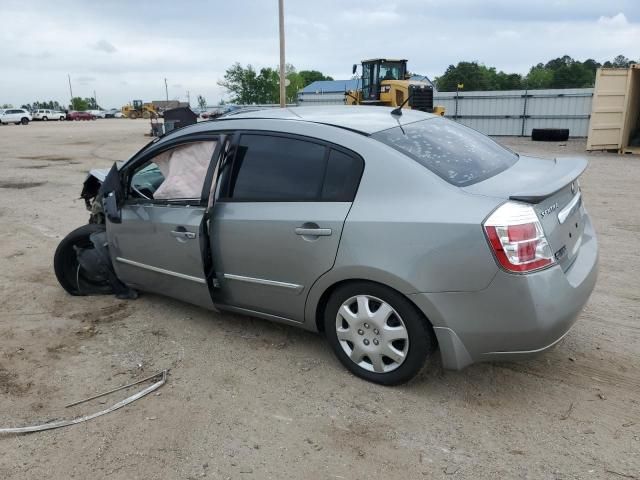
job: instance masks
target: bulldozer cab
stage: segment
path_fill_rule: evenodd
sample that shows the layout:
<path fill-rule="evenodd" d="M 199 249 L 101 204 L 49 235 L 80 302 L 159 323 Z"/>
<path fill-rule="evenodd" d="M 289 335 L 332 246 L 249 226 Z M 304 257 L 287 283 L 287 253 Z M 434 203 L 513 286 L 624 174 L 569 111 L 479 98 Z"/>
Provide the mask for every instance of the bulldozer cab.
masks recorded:
<path fill-rule="evenodd" d="M 132 101 L 133 109 L 141 111 L 142 109 L 143 104 L 142 100 L 134 100 Z"/>
<path fill-rule="evenodd" d="M 375 102 L 380 100 L 380 87 L 383 81 L 388 80 L 405 80 L 407 69 L 406 70 L 407 60 L 372 59 L 362 61 L 362 97 L 364 102 Z"/>

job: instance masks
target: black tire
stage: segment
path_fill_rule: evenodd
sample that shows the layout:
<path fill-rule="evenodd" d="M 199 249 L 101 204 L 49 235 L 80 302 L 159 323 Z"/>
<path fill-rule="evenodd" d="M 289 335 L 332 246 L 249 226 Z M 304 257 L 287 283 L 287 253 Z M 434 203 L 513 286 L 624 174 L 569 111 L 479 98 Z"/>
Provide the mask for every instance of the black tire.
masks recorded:
<path fill-rule="evenodd" d="M 325 309 L 324 320 L 325 334 L 336 356 L 345 367 L 355 375 L 369 381 L 385 385 L 396 385 L 408 382 L 419 373 L 428 357 L 432 356 L 437 344 L 432 327 L 418 309 L 400 293 L 387 287 L 373 282 L 357 281 L 340 286 L 331 294 Z M 365 295 L 379 299 L 392 307 L 401 318 L 407 331 L 408 341 L 408 348 L 403 362 L 392 371 L 381 373 L 373 372 L 362 367 L 350 359 L 338 339 L 336 321 L 338 312 L 343 303 L 359 295 Z"/>
<path fill-rule="evenodd" d="M 48 121 L 48 117 L 44 116 L 42 117 L 42 121 Z"/>
<path fill-rule="evenodd" d="M 533 128 L 532 131 L 532 141 L 567 141 L 569 137 L 569 129 L 549 128 Z"/>
<path fill-rule="evenodd" d="M 106 226 L 97 224 L 87 224 L 72 231 L 61 241 L 56 250 L 54 256 L 54 270 L 57 278 L 61 286 L 70 294 L 76 296 L 84 296 L 86 291 L 98 289 L 104 293 L 111 293 L 111 288 L 106 282 L 93 280 L 89 277 L 79 268 L 79 264 L 74 246 L 85 248 L 91 248 L 92 244 L 89 237 L 92 233 L 104 231 Z"/>
<path fill-rule="evenodd" d="M 20 122 L 23 125 L 27 125 L 29 122 L 28 118 L 24 117 L 23 117 Z"/>

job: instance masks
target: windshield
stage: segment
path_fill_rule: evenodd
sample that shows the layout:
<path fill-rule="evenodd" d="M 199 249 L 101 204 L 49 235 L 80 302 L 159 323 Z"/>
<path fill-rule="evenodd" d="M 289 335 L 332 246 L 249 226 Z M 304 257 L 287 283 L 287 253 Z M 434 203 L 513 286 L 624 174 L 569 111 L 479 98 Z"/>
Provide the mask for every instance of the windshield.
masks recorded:
<path fill-rule="evenodd" d="M 401 65 L 395 64 L 380 64 L 380 71 L 379 76 L 381 81 L 388 80 L 400 80 L 402 74 L 401 69 Z"/>
<path fill-rule="evenodd" d="M 509 168 L 518 161 L 518 156 L 486 136 L 472 129 L 442 118 L 434 118 L 396 127 L 373 134 L 372 137 L 407 155 L 448 182 L 459 187 L 467 186 L 489 178 Z"/>

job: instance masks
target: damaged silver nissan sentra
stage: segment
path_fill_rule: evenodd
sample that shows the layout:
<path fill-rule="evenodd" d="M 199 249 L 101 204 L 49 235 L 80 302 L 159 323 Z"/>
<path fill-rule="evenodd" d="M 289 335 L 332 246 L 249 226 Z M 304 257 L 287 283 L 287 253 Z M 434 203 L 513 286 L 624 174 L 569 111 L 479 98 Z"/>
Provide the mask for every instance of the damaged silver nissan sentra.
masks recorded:
<path fill-rule="evenodd" d="M 381 384 L 398 384 L 413 378 L 438 347 L 445 368 L 459 369 L 478 361 L 524 358 L 555 346 L 567 333 L 590 296 L 596 282 L 598 250 L 595 233 L 583 203 L 578 179 L 588 164 L 582 157 L 547 160 L 516 155 L 487 137 L 444 118 L 413 110 L 400 112 L 381 107 L 336 106 L 255 111 L 185 127 L 150 143 L 125 163 L 104 171 L 92 171 L 81 192 L 91 213 L 89 224 L 70 233 L 59 245 L 54 260 L 56 274 L 62 286 L 73 295 L 113 293 L 122 298 L 135 298 L 138 291 L 155 292 L 208 308 L 233 311 L 324 332 L 336 356 L 353 374 Z"/>

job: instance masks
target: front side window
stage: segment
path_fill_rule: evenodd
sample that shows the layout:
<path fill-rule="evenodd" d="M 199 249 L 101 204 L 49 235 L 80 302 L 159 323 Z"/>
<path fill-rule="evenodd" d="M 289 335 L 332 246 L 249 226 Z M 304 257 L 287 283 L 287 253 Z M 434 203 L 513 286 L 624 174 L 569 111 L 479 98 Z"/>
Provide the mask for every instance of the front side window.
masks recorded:
<path fill-rule="evenodd" d="M 321 195 L 326 162 L 326 147 L 321 144 L 291 138 L 267 135 L 248 134 L 241 136 L 234 161 L 232 181 L 229 191 L 229 197 L 242 201 L 307 201 L 318 200 Z"/>
<path fill-rule="evenodd" d="M 407 155 L 448 182 L 459 187 L 467 186 L 489 178 L 505 170 L 515 164 L 519 157 L 514 153 L 498 144 L 490 138 L 476 131 L 452 121 L 441 118 L 433 118 L 396 127 L 373 134 L 372 137 Z"/>
<path fill-rule="evenodd" d="M 167 150 L 157 155 L 139 167 L 131 177 L 131 193 L 134 198 L 142 198 L 152 200 L 166 200 L 197 199 L 201 198 L 204 182 L 216 145 L 216 141 L 200 141 L 187 143 Z"/>

